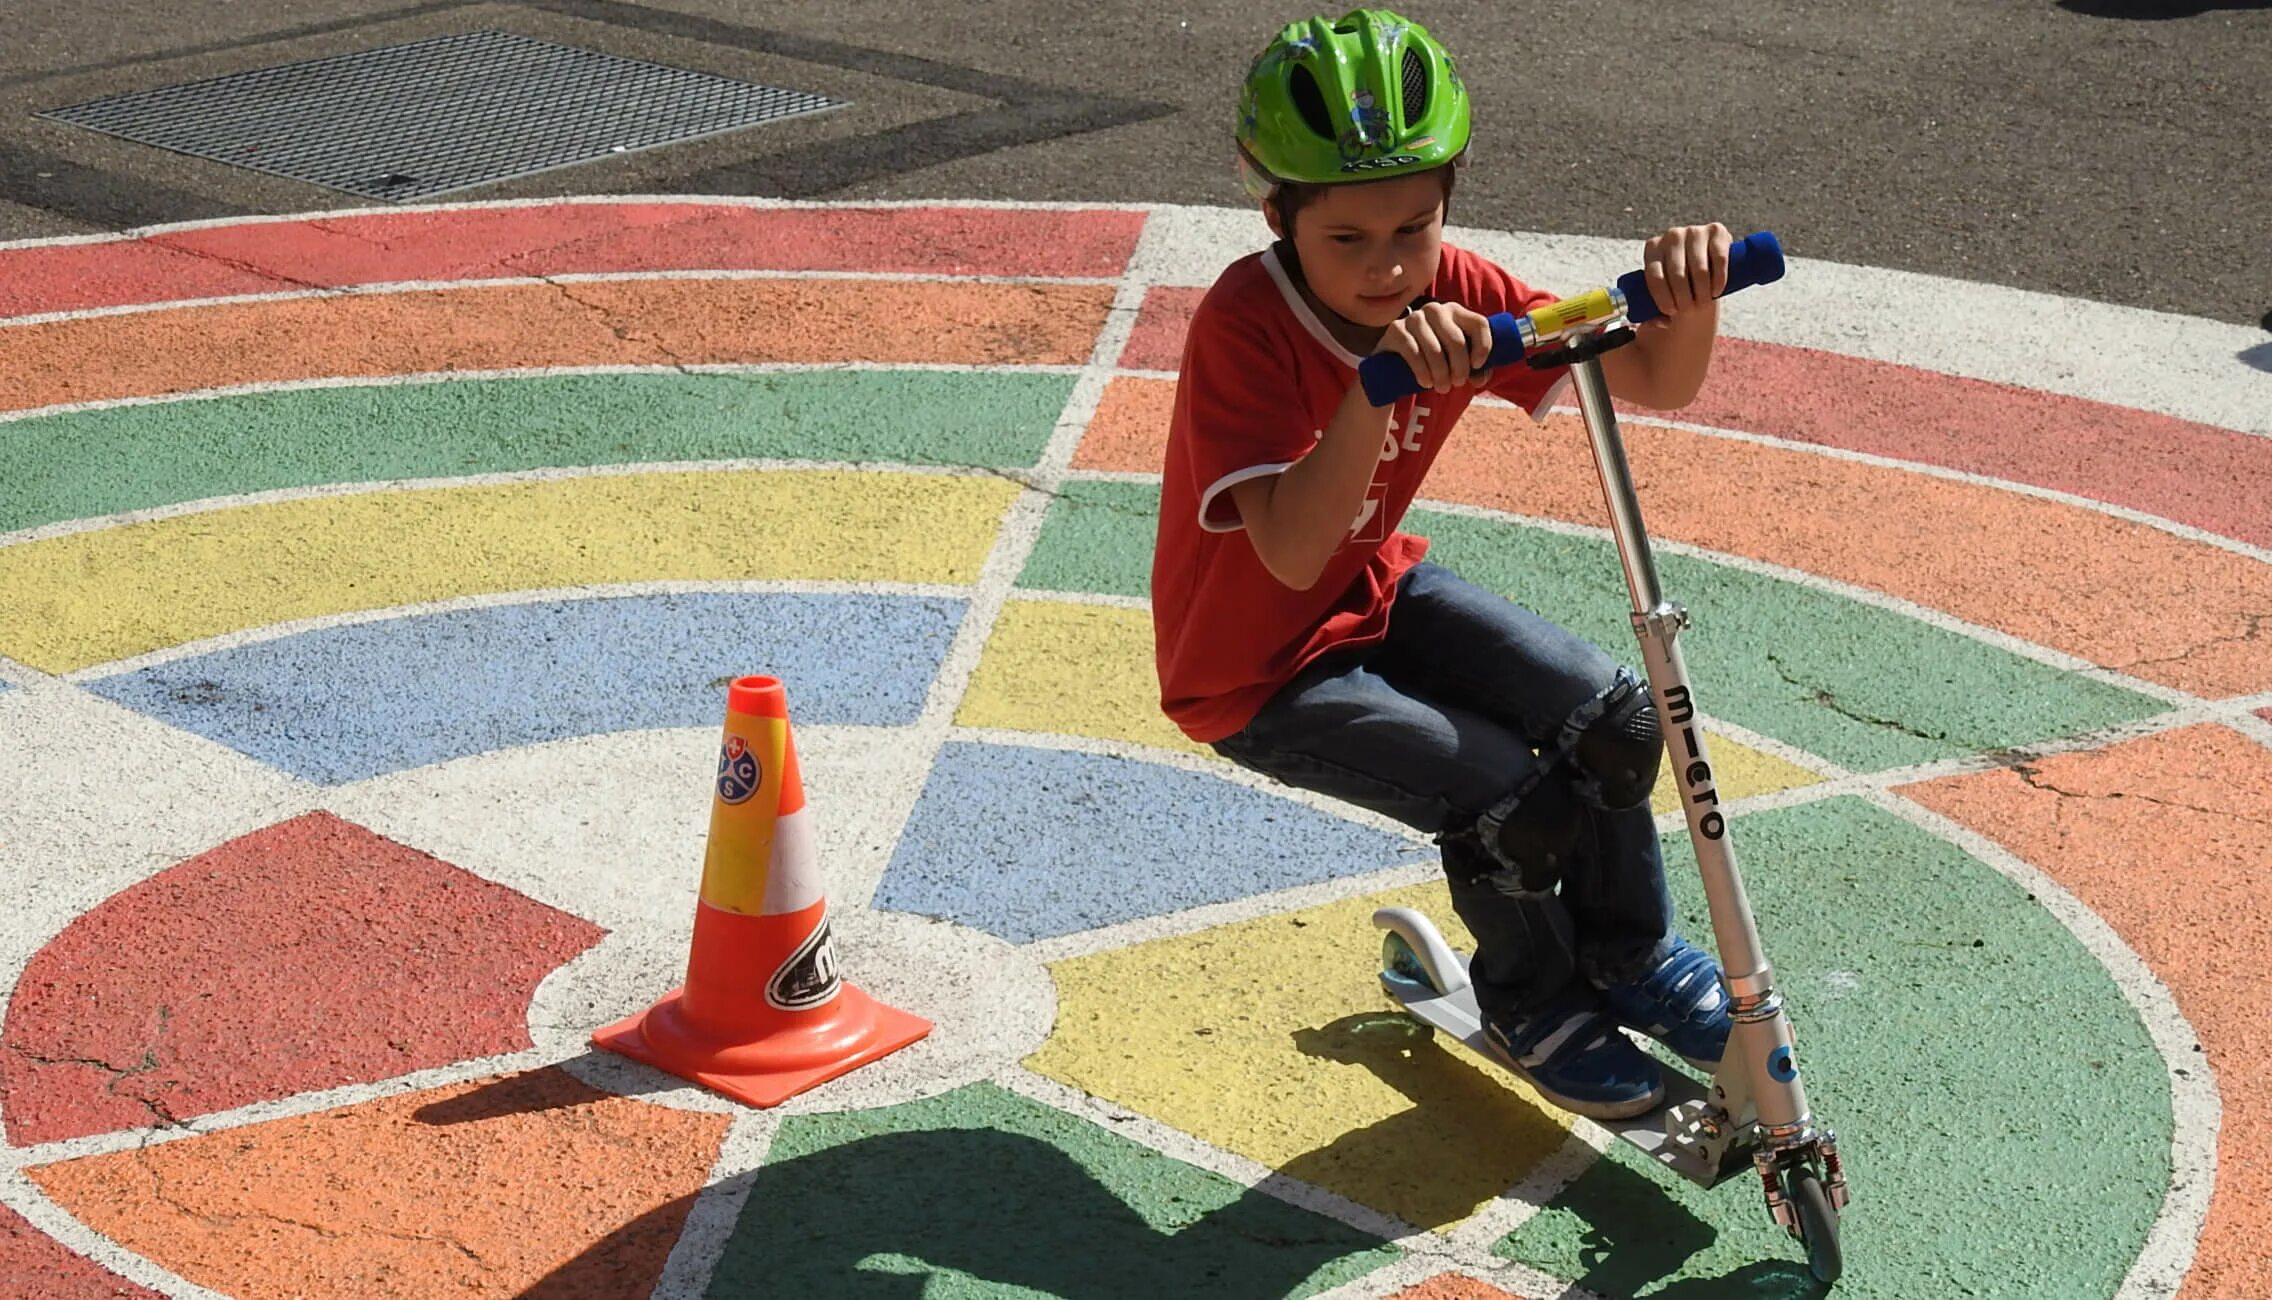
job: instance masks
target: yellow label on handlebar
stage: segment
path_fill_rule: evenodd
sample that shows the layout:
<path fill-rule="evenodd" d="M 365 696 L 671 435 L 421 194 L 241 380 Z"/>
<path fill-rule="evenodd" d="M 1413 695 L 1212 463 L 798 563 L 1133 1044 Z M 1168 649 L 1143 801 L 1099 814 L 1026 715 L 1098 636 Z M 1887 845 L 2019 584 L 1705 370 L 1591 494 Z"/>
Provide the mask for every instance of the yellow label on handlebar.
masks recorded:
<path fill-rule="evenodd" d="M 1618 311 L 1608 289 L 1601 288 L 1534 310 L 1528 317 L 1539 339 L 1543 340 L 1555 338 L 1577 327 L 1607 321 L 1616 317 Z"/>

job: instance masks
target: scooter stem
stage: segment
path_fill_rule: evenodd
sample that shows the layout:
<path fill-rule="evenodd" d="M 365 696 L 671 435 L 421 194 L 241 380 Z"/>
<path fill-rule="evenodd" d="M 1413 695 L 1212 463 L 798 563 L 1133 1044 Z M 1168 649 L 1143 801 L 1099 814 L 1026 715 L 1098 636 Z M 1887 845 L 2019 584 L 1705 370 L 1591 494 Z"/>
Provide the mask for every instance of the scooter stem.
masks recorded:
<path fill-rule="evenodd" d="M 1691 623 L 1687 610 L 1663 597 L 1596 345 L 1588 338 L 1571 347 L 1571 369 L 1632 602 L 1632 618 L 1693 844 L 1735 1022 L 1721 1076 L 1740 1070 L 1746 1075 L 1765 1148 L 1783 1149 L 1811 1139 L 1811 1119 L 1792 1049 L 1789 1025 L 1773 986 L 1719 801 L 1704 735 L 1697 724 L 1693 690 L 1676 638 Z"/>

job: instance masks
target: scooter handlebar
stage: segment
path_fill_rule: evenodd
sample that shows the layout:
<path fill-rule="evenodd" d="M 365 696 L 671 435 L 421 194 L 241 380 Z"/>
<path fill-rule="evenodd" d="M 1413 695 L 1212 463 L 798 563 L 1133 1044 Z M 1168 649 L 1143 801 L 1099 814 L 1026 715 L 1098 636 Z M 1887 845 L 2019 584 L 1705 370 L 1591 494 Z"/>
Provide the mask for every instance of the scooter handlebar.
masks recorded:
<path fill-rule="evenodd" d="M 1785 259 L 1774 233 L 1762 230 L 1732 244 L 1729 255 L 1728 283 L 1720 296 L 1779 279 L 1785 272 Z M 1405 359 L 1393 353 L 1377 353 L 1362 360 L 1358 371 L 1368 399 L 1378 407 L 1422 390 Z M 1519 361 L 1525 353 L 1519 317 L 1503 312 L 1487 317 L 1492 337 L 1491 349 L 1483 368 L 1487 370 Z M 1625 318 L 1634 325 L 1657 319 L 1662 314 L 1648 288 L 1645 270 L 1634 270 L 1619 277 L 1615 285 L 1625 300 Z"/>

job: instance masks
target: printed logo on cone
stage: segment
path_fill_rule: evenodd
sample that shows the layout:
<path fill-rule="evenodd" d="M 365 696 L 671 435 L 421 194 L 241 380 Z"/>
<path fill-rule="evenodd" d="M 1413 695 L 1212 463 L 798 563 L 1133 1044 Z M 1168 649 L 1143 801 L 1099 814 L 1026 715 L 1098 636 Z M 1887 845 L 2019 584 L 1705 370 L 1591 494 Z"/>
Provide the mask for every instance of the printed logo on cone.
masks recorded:
<path fill-rule="evenodd" d="M 756 756 L 742 736 L 729 734 L 722 740 L 717 776 L 717 797 L 726 803 L 736 805 L 746 802 L 762 785 L 762 772 Z"/>
<path fill-rule="evenodd" d="M 831 938 L 831 923 L 824 917 L 812 933 L 773 974 L 766 987 L 766 1001 L 774 1008 L 786 1011 L 804 1010 L 824 1004 L 836 996 L 841 986 Z"/>

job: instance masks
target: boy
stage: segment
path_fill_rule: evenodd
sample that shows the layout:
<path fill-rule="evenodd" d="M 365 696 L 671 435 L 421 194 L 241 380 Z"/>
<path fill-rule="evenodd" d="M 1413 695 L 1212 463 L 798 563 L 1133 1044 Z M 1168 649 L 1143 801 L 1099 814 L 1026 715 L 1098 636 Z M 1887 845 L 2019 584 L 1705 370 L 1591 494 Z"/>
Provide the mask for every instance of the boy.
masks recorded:
<path fill-rule="evenodd" d="M 1675 934 L 1648 796 L 1663 747 L 1646 685 L 1596 646 L 1422 559 L 1427 542 L 1395 530 L 1447 434 L 1479 390 L 1542 414 L 1560 378 L 1517 364 L 1477 375 L 1491 347 L 1486 316 L 1552 302 L 1482 258 L 1441 243 L 1442 223 L 1470 130 L 1468 98 L 1447 54 L 1423 29 L 1386 10 L 1356 10 L 1330 25 L 1321 17 L 1286 27 L 1249 68 L 1236 132 L 1242 170 L 1278 242 L 1226 269 L 1194 314 L 1184 353 L 1165 467 L 1151 594 L 1163 708 L 1185 733 L 1242 765 L 1436 833 L 1455 909 L 1479 941 L 1470 972 L 1487 1026 L 1508 1058 L 1556 1105 L 1600 1119 L 1643 1114 L 1663 1099 L 1659 1066 L 1615 1029 L 1619 1023 L 1655 1037 L 1702 1069 L 1718 1065 L 1730 1024 L 1717 962 Z M 1642 260 L 1663 317 L 1601 362 L 1612 393 L 1643 406 L 1674 410 L 1694 398 L 1710 359 L 1731 236 L 1717 224 L 1673 228 L 1645 243 Z M 1428 390 L 1385 409 L 1371 405 L 1357 379 L 1357 361 L 1377 351 L 1401 355 Z"/>

